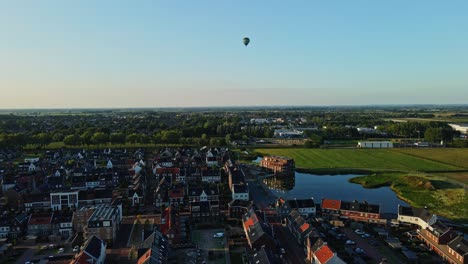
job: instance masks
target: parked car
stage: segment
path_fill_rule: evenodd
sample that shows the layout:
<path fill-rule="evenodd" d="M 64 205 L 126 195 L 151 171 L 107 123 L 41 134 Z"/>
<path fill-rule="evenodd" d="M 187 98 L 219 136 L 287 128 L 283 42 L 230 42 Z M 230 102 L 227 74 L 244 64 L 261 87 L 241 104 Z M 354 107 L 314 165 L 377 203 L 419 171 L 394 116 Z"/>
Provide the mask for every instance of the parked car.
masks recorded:
<path fill-rule="evenodd" d="M 356 243 L 356 242 L 352 240 L 348 240 L 344 243 L 347 245 L 355 245 Z"/>
<path fill-rule="evenodd" d="M 64 248 L 59 248 L 58 253 L 63 253 L 64 252 Z"/>
<path fill-rule="evenodd" d="M 286 252 L 284 248 L 280 248 L 280 250 L 281 254 L 285 254 Z"/>
<path fill-rule="evenodd" d="M 224 233 L 220 232 L 216 233 L 213 235 L 213 238 L 223 238 L 224 237 Z"/>
<path fill-rule="evenodd" d="M 361 235 L 362 238 L 370 238 L 371 236 L 371 235 L 367 233 L 363 233 L 365 234 Z"/>
<path fill-rule="evenodd" d="M 79 252 L 80 249 L 78 245 L 74 247 L 73 250 L 74 253 Z"/>
<path fill-rule="evenodd" d="M 354 231 L 357 235 L 362 235 L 366 233 L 362 231 L 363 230 L 357 229 Z"/>
<path fill-rule="evenodd" d="M 361 248 L 356 248 L 355 251 L 357 254 L 364 254 L 365 252 L 365 250 Z"/>

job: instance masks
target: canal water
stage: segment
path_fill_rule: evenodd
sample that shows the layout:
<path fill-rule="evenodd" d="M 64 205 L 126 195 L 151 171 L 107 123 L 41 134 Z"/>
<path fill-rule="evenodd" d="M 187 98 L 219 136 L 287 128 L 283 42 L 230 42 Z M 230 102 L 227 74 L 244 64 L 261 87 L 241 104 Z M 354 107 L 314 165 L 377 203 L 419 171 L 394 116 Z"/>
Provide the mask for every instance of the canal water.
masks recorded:
<path fill-rule="evenodd" d="M 398 204 L 407 206 L 407 203 L 399 199 L 395 193 L 388 187 L 383 187 L 371 189 L 365 188 L 358 184 L 350 183 L 348 179 L 358 176 L 349 174 L 345 175 L 318 175 L 296 172 L 294 178 L 285 179 L 278 177 L 273 177 L 264 179 L 265 183 L 275 195 L 290 199 L 299 198 L 297 199 L 312 198 L 318 203 L 324 198 L 350 201 L 357 200 L 361 202 L 366 201 L 373 204 L 379 204 L 381 207 L 381 213 L 397 213 L 398 208 Z"/>

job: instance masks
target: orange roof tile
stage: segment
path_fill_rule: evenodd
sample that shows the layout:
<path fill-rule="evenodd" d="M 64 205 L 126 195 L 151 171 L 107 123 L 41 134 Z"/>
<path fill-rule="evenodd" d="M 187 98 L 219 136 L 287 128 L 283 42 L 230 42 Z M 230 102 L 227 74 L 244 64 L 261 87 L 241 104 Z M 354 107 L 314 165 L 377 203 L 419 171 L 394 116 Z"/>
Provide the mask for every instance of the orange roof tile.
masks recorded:
<path fill-rule="evenodd" d="M 146 253 L 141 256 L 138 260 L 137 264 L 142 264 L 146 262 L 151 256 L 151 249 L 148 249 Z"/>
<path fill-rule="evenodd" d="M 308 223 L 304 223 L 299 229 L 301 233 L 307 230 L 310 226 Z"/>
<path fill-rule="evenodd" d="M 322 204 L 322 208 L 325 209 L 330 209 L 339 210 L 341 206 L 341 200 L 323 199 Z"/>
<path fill-rule="evenodd" d="M 325 245 L 315 252 L 314 253 L 316 257 L 319 261 L 322 264 L 324 264 L 332 258 L 334 254 L 332 250 L 327 246 L 329 245 Z"/>

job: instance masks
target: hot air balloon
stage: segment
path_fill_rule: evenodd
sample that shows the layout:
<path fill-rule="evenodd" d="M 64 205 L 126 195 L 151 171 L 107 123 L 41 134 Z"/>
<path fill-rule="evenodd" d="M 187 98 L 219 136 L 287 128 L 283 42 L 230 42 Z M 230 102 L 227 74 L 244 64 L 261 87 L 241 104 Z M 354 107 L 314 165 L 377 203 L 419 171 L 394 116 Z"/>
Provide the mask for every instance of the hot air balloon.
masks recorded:
<path fill-rule="evenodd" d="M 246 47 L 249 43 L 250 41 L 250 39 L 246 37 L 244 38 L 243 39 L 243 43 Z"/>

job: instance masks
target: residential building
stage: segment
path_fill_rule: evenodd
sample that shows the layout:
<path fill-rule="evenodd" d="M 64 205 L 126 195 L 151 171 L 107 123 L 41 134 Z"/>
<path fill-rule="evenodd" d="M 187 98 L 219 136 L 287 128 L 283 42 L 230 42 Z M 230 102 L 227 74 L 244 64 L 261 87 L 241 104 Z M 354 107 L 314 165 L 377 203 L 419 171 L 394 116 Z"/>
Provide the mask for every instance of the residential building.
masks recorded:
<path fill-rule="evenodd" d="M 104 264 L 106 257 L 106 243 L 102 240 L 95 236 L 91 236 L 85 243 L 81 252 L 76 256 L 74 260 L 72 260 L 71 264 Z"/>
<path fill-rule="evenodd" d="M 315 216 L 316 212 L 316 207 L 315 203 L 313 199 L 298 199 L 284 200 L 284 199 L 280 197 L 276 202 L 276 206 L 278 213 L 280 217 L 285 217 L 290 214 L 292 210 L 297 210 L 300 215 L 307 218 L 311 216 Z"/>
<path fill-rule="evenodd" d="M 28 194 L 23 195 L 24 207 L 26 212 L 35 211 L 41 211 L 49 209 L 51 205 L 50 196 L 44 193 L 40 193 L 38 194 Z"/>
<path fill-rule="evenodd" d="M 207 188 L 201 187 L 188 187 L 188 193 L 189 201 L 219 201 L 219 192 L 217 189 L 206 187 Z"/>
<path fill-rule="evenodd" d="M 169 246 L 168 238 L 160 232 L 156 230 L 153 235 L 155 237 L 151 246 L 138 260 L 138 264 L 168 264 Z"/>
<path fill-rule="evenodd" d="M 99 205 L 94 208 L 94 212 L 87 221 L 87 225 L 84 229 L 84 237 L 89 237 L 96 236 L 100 238 L 110 244 L 111 244 L 115 241 L 122 219 L 121 207 L 117 206 L 107 205 Z"/>
<path fill-rule="evenodd" d="M 249 193 L 249 189 L 248 184 L 233 184 L 232 191 L 231 189 L 232 195 L 232 199 L 235 200 L 242 200 L 246 201 L 250 200 Z"/>
<path fill-rule="evenodd" d="M 228 202 L 229 216 L 230 218 L 241 219 L 242 219 L 242 216 L 249 210 L 252 205 L 252 202 L 244 200 L 232 200 L 229 204 Z"/>
<path fill-rule="evenodd" d="M 200 223 L 213 222 L 218 222 L 220 219 L 220 213 L 219 202 L 217 201 L 199 201 L 195 202 L 190 202 L 190 208 L 191 218 L 192 222 Z"/>
<path fill-rule="evenodd" d="M 217 183 L 221 182 L 221 170 L 218 168 L 214 169 L 210 168 L 205 168 L 201 170 L 201 178 L 202 182 L 211 183 Z"/>
<path fill-rule="evenodd" d="M 27 229 L 27 233 L 28 235 L 39 236 L 47 236 L 52 234 L 52 225 L 53 213 L 33 213 L 30 217 L 28 222 Z"/>
<path fill-rule="evenodd" d="M 255 264 L 278 264 L 282 263 L 280 259 L 276 256 L 273 253 L 270 249 L 266 249 L 266 247 L 262 247 L 254 253 L 252 257 L 252 263 Z"/>
<path fill-rule="evenodd" d="M 398 205 L 398 219 L 399 223 L 415 225 L 422 229 L 426 229 L 437 221 L 437 216 L 428 212 L 425 208 L 417 208 Z"/>
<path fill-rule="evenodd" d="M 258 250 L 265 246 L 267 249 L 274 250 L 276 249 L 276 244 L 274 239 L 274 235 L 272 226 L 265 222 L 259 216 L 252 207 L 243 217 L 242 222 L 243 220 L 243 228 L 246 235 L 247 241 L 250 248 Z"/>
<path fill-rule="evenodd" d="M 285 175 L 285 176 L 294 174 L 295 167 L 295 163 L 293 159 L 283 157 L 275 156 L 265 156 L 260 162 L 260 166 L 271 170 L 273 173 L 281 175 Z"/>
<path fill-rule="evenodd" d="M 453 263 L 457 263 L 466 264 L 468 263 L 468 241 L 461 236 L 457 236 L 457 237 L 448 243 L 448 252 L 452 259 L 454 260 Z"/>
<path fill-rule="evenodd" d="M 66 208 L 78 208 L 78 195 L 79 191 L 75 190 L 77 191 L 61 191 L 51 192 L 50 195 L 50 208 L 53 210 L 57 211 L 62 210 Z"/>
<path fill-rule="evenodd" d="M 177 244 L 183 240 L 181 233 L 180 222 L 179 216 L 176 211 L 172 205 L 169 205 L 163 212 L 161 216 L 161 222 L 160 227 L 161 233 L 165 235 L 168 239 L 168 243 L 171 245 Z"/>

